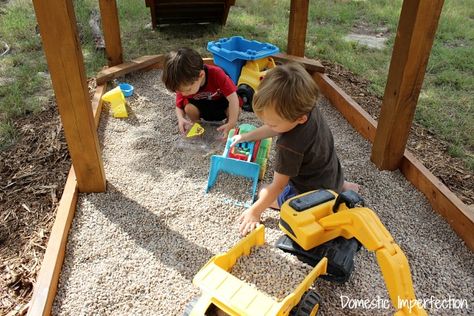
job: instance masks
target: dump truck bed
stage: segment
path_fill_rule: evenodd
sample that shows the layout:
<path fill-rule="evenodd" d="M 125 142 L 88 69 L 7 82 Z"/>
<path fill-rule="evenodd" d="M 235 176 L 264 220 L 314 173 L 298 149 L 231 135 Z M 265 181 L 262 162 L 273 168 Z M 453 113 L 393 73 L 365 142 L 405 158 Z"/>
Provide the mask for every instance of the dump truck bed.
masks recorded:
<path fill-rule="evenodd" d="M 264 228 L 262 224 L 258 228 L 242 239 L 233 247 L 228 252 L 214 256 L 196 275 L 192 282 L 201 289 L 203 295 L 198 301 L 190 315 L 204 315 L 208 307 L 213 304 L 220 309 L 230 315 L 240 316 L 269 315 L 267 316 L 288 315 L 292 308 L 298 304 L 301 298 L 314 282 L 319 275 L 326 273 L 327 263 L 327 259 L 323 258 L 306 277 L 296 289 L 282 300 L 278 301 L 234 276 L 229 272 L 235 264 L 239 257 L 250 254 L 252 247 L 261 245 L 265 243 Z"/>

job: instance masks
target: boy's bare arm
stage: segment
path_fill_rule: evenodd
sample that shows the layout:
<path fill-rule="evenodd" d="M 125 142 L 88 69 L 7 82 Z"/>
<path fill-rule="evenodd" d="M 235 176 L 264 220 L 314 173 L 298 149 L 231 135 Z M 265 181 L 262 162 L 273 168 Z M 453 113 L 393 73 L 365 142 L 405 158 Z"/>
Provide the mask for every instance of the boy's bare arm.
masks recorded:
<path fill-rule="evenodd" d="M 230 130 L 235 127 L 240 113 L 239 101 L 236 92 L 235 92 L 226 97 L 229 103 L 229 104 L 227 112 L 228 117 L 228 121 L 217 129 L 217 130 L 222 132 L 223 134 L 223 138 L 226 139 Z"/>
<path fill-rule="evenodd" d="M 176 115 L 179 121 L 179 119 L 184 119 L 185 112 L 177 106 L 175 108 Z"/>
<path fill-rule="evenodd" d="M 276 132 L 271 129 L 266 125 L 264 125 L 250 132 L 243 134 L 242 135 L 241 142 L 254 141 L 263 139 L 276 136 L 280 134 Z"/>
<path fill-rule="evenodd" d="M 239 229 L 241 235 L 244 236 L 254 229 L 260 221 L 261 214 L 276 200 L 281 192 L 282 192 L 289 181 L 289 176 L 274 172 L 274 177 L 272 183 L 268 186 L 264 188 L 260 191 L 258 200 L 248 209 L 241 215 L 239 219 L 241 223 Z"/>
<path fill-rule="evenodd" d="M 185 111 L 177 107 L 175 107 L 175 111 L 178 121 L 178 127 L 181 133 L 183 134 L 186 132 L 187 126 L 191 124 L 185 117 Z"/>
<path fill-rule="evenodd" d="M 233 127 L 235 127 L 236 123 L 237 123 L 240 111 L 239 100 L 236 92 L 235 92 L 226 97 L 229 103 L 228 118 L 228 123 Z"/>

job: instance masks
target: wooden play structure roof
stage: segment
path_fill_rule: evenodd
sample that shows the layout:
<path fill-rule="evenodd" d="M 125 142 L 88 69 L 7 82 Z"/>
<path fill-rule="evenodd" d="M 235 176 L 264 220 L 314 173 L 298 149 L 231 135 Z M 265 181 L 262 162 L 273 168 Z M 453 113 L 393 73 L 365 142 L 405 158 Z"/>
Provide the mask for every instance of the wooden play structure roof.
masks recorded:
<path fill-rule="evenodd" d="M 97 132 L 97 127 L 101 110 L 101 96 L 106 90 L 108 81 L 134 71 L 152 67 L 161 68 L 163 56 L 146 56 L 127 62 L 123 61 L 116 0 L 99 0 L 105 43 L 109 67 L 97 75 L 97 90 L 91 102 L 89 96 L 83 58 L 77 33 L 73 1 L 33 0 L 34 6 L 59 110 L 73 166 L 70 171 L 39 275 L 28 315 L 50 314 L 62 265 L 67 236 L 75 210 L 78 192 L 105 192 L 106 180 Z M 377 122 L 327 76 L 321 64 L 304 56 L 309 4 L 309 0 L 291 0 L 287 52 L 274 57 L 283 62 L 291 60 L 301 62 L 312 76 L 322 92 L 360 134 L 373 143 L 371 159 L 378 168 L 384 170 L 399 170 L 426 196 L 435 211 L 440 213 L 469 247 L 474 250 L 474 213 L 430 172 L 405 148 L 444 0 L 404 0 L 393 50 L 380 118 Z M 145 0 L 151 11 L 153 24 L 170 23 L 191 19 L 196 22 L 215 22 L 224 24 L 230 7 L 236 1 L 175 1 Z M 189 8 L 199 9 L 206 13 L 200 19 L 187 13 Z M 209 64 L 213 59 L 206 59 Z"/>

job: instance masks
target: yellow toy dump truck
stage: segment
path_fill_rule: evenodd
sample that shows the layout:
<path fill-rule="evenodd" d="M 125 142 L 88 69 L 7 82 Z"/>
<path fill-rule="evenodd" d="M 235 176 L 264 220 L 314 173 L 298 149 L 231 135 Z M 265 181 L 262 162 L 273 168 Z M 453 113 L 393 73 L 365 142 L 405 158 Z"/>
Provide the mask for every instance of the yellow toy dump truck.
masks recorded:
<path fill-rule="evenodd" d="M 272 44 L 253 40 L 248 40 L 240 36 L 235 36 L 228 38 L 223 38 L 216 41 L 212 41 L 208 42 L 207 48 L 213 55 L 215 64 L 222 68 L 229 76 L 238 87 L 237 94 L 243 99 L 243 109 L 247 111 L 253 111 L 252 106 L 253 95 L 257 91 L 261 81 L 268 71 L 276 66 L 274 61 L 271 56 L 279 52 L 279 48 Z"/>
<path fill-rule="evenodd" d="M 237 94 L 242 98 L 243 102 L 243 109 L 247 111 L 253 111 L 252 105 L 253 95 L 257 91 L 261 81 L 262 81 L 266 74 L 268 70 L 276 67 L 273 57 L 267 57 L 262 59 L 254 60 L 248 60 L 242 68 L 240 77 L 237 85 L 238 87 Z"/>
<path fill-rule="evenodd" d="M 228 272 L 235 264 L 238 258 L 244 255 L 249 255 L 252 247 L 261 245 L 265 243 L 264 226 L 260 224 L 258 228 L 245 237 L 227 252 L 213 257 L 206 264 L 194 277 L 193 283 L 201 289 L 202 295 L 198 300 L 188 305 L 184 315 L 191 316 L 217 315 L 248 316 L 305 315 L 316 315 L 320 302 L 320 296 L 309 289 L 319 275 L 326 273 L 327 259 L 323 258 L 312 270 L 295 290 L 281 301 L 277 301 L 240 280 Z"/>
<path fill-rule="evenodd" d="M 278 302 L 228 273 L 241 255 L 249 255 L 251 247 L 264 244 L 264 227 L 261 225 L 226 253 L 215 256 L 198 272 L 192 282 L 202 290 L 202 296 L 193 304 L 189 305 L 184 315 L 209 315 L 216 311 L 230 315 L 269 315 L 315 316 L 319 308 L 320 298 L 310 287 L 319 276 L 325 277 L 326 273 L 335 274 L 335 281 L 346 281 L 353 265 L 353 258 L 359 242 L 369 250 L 374 251 L 382 272 L 391 301 L 396 311 L 395 316 L 428 315 L 421 306 L 417 305 L 407 258 L 374 212 L 363 206 L 363 201 L 357 193 L 350 191 L 339 194 L 328 190 L 317 190 L 293 197 L 282 205 L 280 216 L 280 227 L 286 235 L 277 241 L 277 247 L 294 254 L 301 260 L 314 266 L 312 270 L 294 292 Z M 405 302 L 400 307 L 398 302 Z"/>

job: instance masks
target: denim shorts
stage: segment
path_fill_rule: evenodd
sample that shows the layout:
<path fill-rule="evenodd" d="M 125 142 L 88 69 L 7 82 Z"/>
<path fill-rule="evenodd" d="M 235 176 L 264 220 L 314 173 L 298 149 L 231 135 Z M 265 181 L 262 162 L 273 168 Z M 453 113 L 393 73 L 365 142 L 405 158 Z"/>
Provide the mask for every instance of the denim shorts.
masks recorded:
<path fill-rule="evenodd" d="M 287 184 L 287 185 L 282 192 L 278 197 L 277 200 L 279 207 L 287 200 L 297 195 L 298 193 L 294 187 L 290 184 Z"/>

